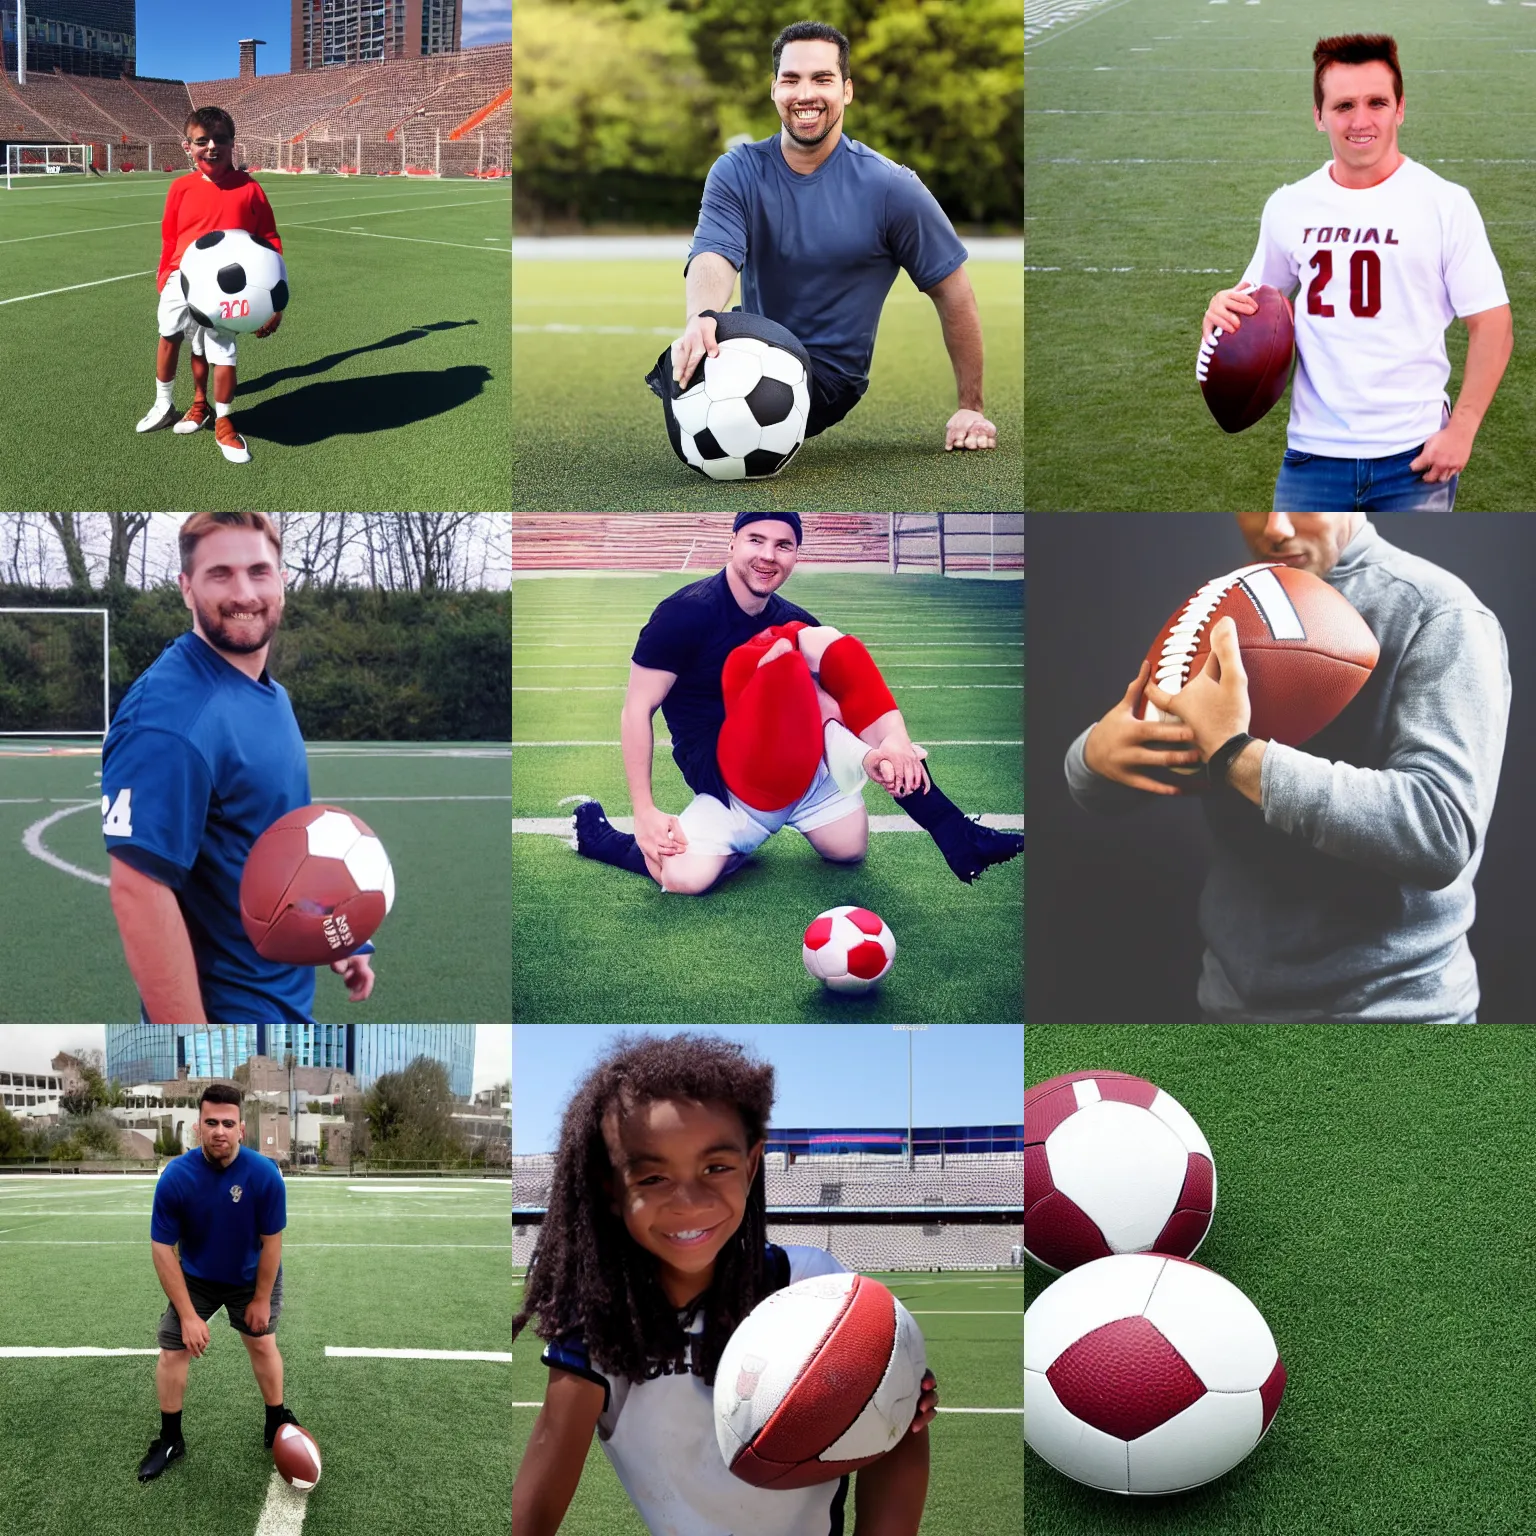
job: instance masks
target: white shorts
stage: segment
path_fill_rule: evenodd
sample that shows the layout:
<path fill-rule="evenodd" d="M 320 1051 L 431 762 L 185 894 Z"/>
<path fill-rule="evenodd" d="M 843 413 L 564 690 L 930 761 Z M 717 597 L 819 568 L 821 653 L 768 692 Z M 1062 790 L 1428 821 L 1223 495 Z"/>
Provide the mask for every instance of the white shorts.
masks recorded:
<path fill-rule="evenodd" d="M 750 808 L 732 793 L 727 805 L 711 794 L 698 794 L 678 818 L 688 842 L 686 851 L 713 854 L 748 854 L 760 846 L 770 835 L 789 825 L 803 834 L 834 822 L 864 807 L 862 792 L 844 793 L 838 790 L 823 760 L 810 788 L 795 804 L 774 813 Z"/>
<path fill-rule="evenodd" d="M 184 333 L 191 341 L 194 354 L 205 357 L 213 365 L 234 366 L 236 362 L 236 338 L 198 324 L 192 317 L 182 294 L 178 270 L 173 270 L 160 291 L 157 319 L 160 336 L 168 338 Z"/>

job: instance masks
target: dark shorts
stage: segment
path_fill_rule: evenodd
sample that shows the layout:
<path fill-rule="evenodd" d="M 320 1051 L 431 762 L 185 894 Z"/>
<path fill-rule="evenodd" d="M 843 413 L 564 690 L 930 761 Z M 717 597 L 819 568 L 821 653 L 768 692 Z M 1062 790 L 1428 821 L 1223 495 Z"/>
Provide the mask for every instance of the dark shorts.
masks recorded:
<path fill-rule="evenodd" d="M 197 1316 L 206 1322 L 223 1307 L 232 1327 L 238 1332 L 249 1337 L 261 1337 L 275 1333 L 282 1306 L 282 1269 L 280 1264 L 271 1296 L 269 1325 L 265 1335 L 254 1334 L 244 1323 L 244 1309 L 255 1297 L 255 1282 L 234 1284 L 205 1280 L 182 1271 Z M 182 1335 L 180 1319 L 174 1307 L 169 1305 L 159 1320 L 157 1339 L 160 1349 L 179 1350 L 186 1348 Z"/>
<path fill-rule="evenodd" d="M 812 375 L 810 395 L 810 408 L 807 420 L 806 438 L 814 437 L 842 420 L 858 402 L 864 391 L 864 385 L 847 385 L 835 380 L 824 371 Z"/>

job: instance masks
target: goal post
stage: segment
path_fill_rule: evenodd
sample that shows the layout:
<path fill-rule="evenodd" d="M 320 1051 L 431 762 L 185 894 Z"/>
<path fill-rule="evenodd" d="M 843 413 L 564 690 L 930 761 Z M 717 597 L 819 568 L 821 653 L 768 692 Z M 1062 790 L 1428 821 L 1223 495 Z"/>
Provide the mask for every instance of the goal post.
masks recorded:
<path fill-rule="evenodd" d="M 61 144 L 35 144 L 7 143 L 6 148 L 6 190 L 13 190 L 15 185 L 36 185 L 47 178 L 63 175 L 86 174 L 89 168 L 93 146 L 84 143 Z"/>
<path fill-rule="evenodd" d="M 110 611 L 105 608 L 44 607 L 0 607 L 0 737 L 105 737 L 110 723 Z M 94 678 L 79 664 L 88 653 L 94 660 L 94 642 L 88 644 L 83 630 L 27 622 L 66 615 L 100 618 L 100 687 L 98 704 Z M 25 653 L 27 676 L 7 688 L 18 665 L 5 666 L 7 649 L 18 647 Z"/>

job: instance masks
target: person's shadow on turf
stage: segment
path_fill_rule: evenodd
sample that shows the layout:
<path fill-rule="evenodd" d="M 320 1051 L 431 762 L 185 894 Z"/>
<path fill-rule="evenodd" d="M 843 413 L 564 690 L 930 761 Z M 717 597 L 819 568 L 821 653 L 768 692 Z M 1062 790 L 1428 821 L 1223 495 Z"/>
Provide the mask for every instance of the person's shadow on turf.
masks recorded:
<path fill-rule="evenodd" d="M 408 426 L 452 410 L 479 396 L 493 374 L 484 365 L 466 365 L 438 371 L 394 372 L 360 378 L 319 381 L 241 408 L 240 423 L 243 433 L 261 440 L 291 447 L 308 446 L 336 436 L 372 433 Z"/>
<path fill-rule="evenodd" d="M 460 321 L 441 321 L 417 325 L 365 345 L 324 355 L 304 363 L 276 369 L 250 378 L 241 378 L 237 385 L 237 395 L 247 395 L 263 391 L 290 380 L 310 377 L 323 373 L 352 358 L 372 352 L 395 348 L 425 338 L 431 333 L 478 325 L 478 321 L 472 318 Z M 242 408 L 242 423 L 246 417 Z"/>

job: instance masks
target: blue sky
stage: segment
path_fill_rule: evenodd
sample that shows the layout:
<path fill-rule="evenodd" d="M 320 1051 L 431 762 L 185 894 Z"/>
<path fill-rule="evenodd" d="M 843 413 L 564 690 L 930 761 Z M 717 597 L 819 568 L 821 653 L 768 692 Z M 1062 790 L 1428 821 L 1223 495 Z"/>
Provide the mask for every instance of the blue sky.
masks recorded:
<path fill-rule="evenodd" d="M 191 81 L 230 78 L 238 74 L 239 40 L 246 37 L 264 38 L 267 46 L 258 50 L 258 74 L 287 73 L 290 59 L 290 6 L 287 0 L 240 0 L 236 3 L 197 8 L 164 0 L 137 0 L 137 72 L 142 75 Z M 511 12 L 509 0 L 462 0 L 464 13 L 463 40 L 466 46 L 511 40 Z"/>
<path fill-rule="evenodd" d="M 906 1125 L 908 1037 L 886 1025 L 766 1025 L 762 1026 L 700 1026 L 705 1031 L 748 1045 L 777 1068 L 777 1099 L 772 1119 L 780 1126 Z M 1017 1124 L 1022 1122 L 1023 1030 L 1020 1025 L 936 1025 L 913 1036 L 913 1113 L 916 1124 Z M 616 1026 L 522 1026 L 513 1027 L 513 1152 L 522 1153 L 554 1151 L 561 1112 L 577 1081 L 620 1029 Z M 649 1026 L 636 1032 L 671 1035 L 672 1026 Z"/>

